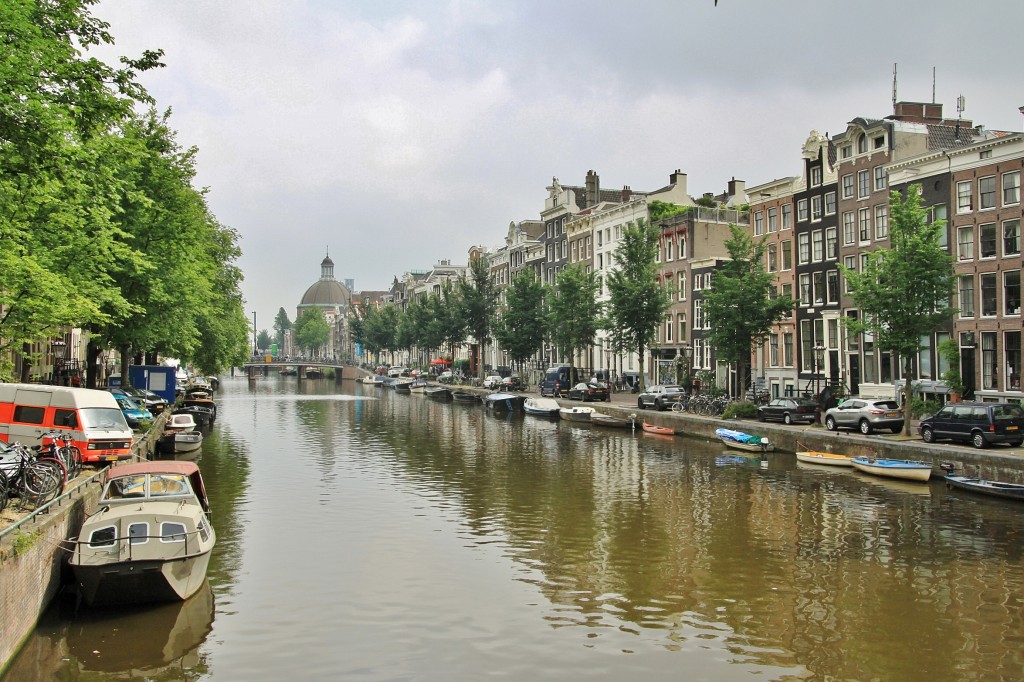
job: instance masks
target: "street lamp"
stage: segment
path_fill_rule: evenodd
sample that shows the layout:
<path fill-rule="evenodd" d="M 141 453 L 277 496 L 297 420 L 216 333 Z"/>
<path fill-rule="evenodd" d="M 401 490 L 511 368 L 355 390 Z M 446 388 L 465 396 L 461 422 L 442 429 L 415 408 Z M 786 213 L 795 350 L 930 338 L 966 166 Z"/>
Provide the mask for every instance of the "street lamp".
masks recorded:
<path fill-rule="evenodd" d="M 252 311 L 253 319 L 253 334 L 254 338 L 253 349 L 253 353 L 254 359 L 258 354 L 258 347 L 257 343 L 258 341 L 258 337 L 256 317 L 256 311 Z"/>
<path fill-rule="evenodd" d="M 686 365 L 686 379 L 684 387 L 688 397 L 691 393 L 693 383 L 692 374 L 692 366 L 693 348 L 688 343 L 683 342 L 681 349 Z"/>

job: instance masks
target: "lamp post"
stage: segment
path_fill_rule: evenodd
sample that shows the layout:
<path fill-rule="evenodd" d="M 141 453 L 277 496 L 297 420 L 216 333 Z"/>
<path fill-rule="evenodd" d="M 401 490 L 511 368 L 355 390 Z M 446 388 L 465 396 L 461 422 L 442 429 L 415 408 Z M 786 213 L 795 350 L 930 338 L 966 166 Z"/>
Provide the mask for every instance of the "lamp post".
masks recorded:
<path fill-rule="evenodd" d="M 693 382 L 692 373 L 692 363 L 693 349 L 689 344 L 684 342 L 682 345 L 681 350 L 686 366 L 686 378 L 684 387 L 687 397 L 691 394 Z"/>
<path fill-rule="evenodd" d="M 253 357 L 255 358 L 258 354 L 258 344 L 257 346 L 258 337 L 256 317 L 256 311 L 252 311 L 253 319 L 253 334 L 254 338 L 253 347 Z"/>
<path fill-rule="evenodd" d="M 51 348 L 54 359 L 53 365 L 53 369 L 51 377 L 51 383 L 55 384 L 59 381 L 63 379 L 62 375 L 64 368 L 64 364 L 67 348 L 67 342 L 62 338 L 51 340 Z"/>

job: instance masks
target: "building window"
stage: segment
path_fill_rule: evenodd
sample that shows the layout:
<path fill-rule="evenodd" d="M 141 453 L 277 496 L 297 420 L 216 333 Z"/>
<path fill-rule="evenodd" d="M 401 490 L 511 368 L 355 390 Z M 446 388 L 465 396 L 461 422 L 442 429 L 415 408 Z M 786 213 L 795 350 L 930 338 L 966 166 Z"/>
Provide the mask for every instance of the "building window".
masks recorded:
<path fill-rule="evenodd" d="M 972 183 L 969 181 L 957 182 L 957 213 L 967 213 L 973 211 L 972 198 Z"/>
<path fill-rule="evenodd" d="M 865 243 L 870 241 L 871 231 L 871 216 L 869 208 L 863 208 L 858 210 L 859 236 L 860 241 Z"/>
<path fill-rule="evenodd" d="M 825 273 L 822 271 L 813 272 L 813 300 L 815 305 L 820 305 L 824 303 L 826 293 L 825 286 Z"/>
<path fill-rule="evenodd" d="M 1019 219 L 1016 219 L 1003 222 L 1003 256 L 1014 256 L 1020 254 L 1020 248 Z"/>
<path fill-rule="evenodd" d="M 678 322 L 678 337 L 681 342 L 686 339 L 686 313 L 682 313 L 677 316 Z"/>
<path fill-rule="evenodd" d="M 991 209 L 996 207 L 996 180 L 995 176 L 990 176 L 979 179 L 979 210 Z"/>
<path fill-rule="evenodd" d="M 844 145 L 841 149 L 841 158 L 848 159 L 852 157 L 852 145 Z"/>
<path fill-rule="evenodd" d="M 861 135 L 857 140 L 857 153 L 859 154 L 866 153 L 868 145 L 867 142 L 867 136 Z"/>
<path fill-rule="evenodd" d="M 782 285 L 782 292 L 783 296 L 793 301 L 793 287 L 792 283 L 787 283 Z M 793 315 L 792 309 L 787 310 L 784 316 L 787 319 L 791 319 Z"/>
<path fill-rule="evenodd" d="M 887 239 L 888 235 L 888 204 L 883 204 L 875 207 L 875 240 Z"/>
<path fill-rule="evenodd" d="M 821 219 L 823 213 L 822 196 L 815 196 L 811 198 L 811 214 L 812 220 L 817 221 Z"/>
<path fill-rule="evenodd" d="M 862 199 L 870 196 L 871 186 L 870 172 L 867 170 L 858 171 L 858 198 Z"/>
<path fill-rule="evenodd" d="M 693 304 L 694 324 L 693 329 L 703 329 L 704 326 L 703 299 L 696 299 Z"/>
<path fill-rule="evenodd" d="M 812 233 L 812 260 L 815 262 L 821 262 L 823 259 L 823 233 L 821 230 L 817 230 Z"/>
<path fill-rule="evenodd" d="M 929 224 L 938 220 L 945 221 L 947 217 L 946 206 L 943 204 L 938 204 L 929 208 L 927 212 L 926 222 Z M 948 246 L 948 226 L 939 231 L 939 245 L 945 248 Z"/>
<path fill-rule="evenodd" d="M 973 318 L 975 314 L 974 289 L 974 275 L 962 275 L 959 279 L 959 299 L 960 317 L 965 318 Z"/>
<path fill-rule="evenodd" d="M 1021 311 L 1021 295 L 1020 270 L 1017 270 L 1003 272 L 1003 287 L 1004 315 L 1019 316 Z"/>
<path fill-rule="evenodd" d="M 673 342 L 673 332 L 674 328 L 673 321 L 670 315 L 666 321 L 665 326 L 665 340 L 668 344 Z"/>
<path fill-rule="evenodd" d="M 981 332 L 982 388 L 990 390 L 997 388 L 997 350 L 996 346 L 997 336 L 995 332 Z"/>
<path fill-rule="evenodd" d="M 1004 340 L 1006 390 L 1020 391 L 1021 353 L 1021 331 L 1005 332 Z"/>
<path fill-rule="evenodd" d="M 854 198 L 854 179 L 852 174 L 847 174 L 842 177 L 842 195 L 844 199 Z"/>
<path fill-rule="evenodd" d="M 783 366 L 788 367 L 793 367 L 794 363 L 793 349 L 794 347 L 794 336 L 792 332 L 783 333 Z"/>
<path fill-rule="evenodd" d="M 886 174 L 884 166 L 878 166 L 874 168 L 874 187 L 875 191 L 885 190 L 886 186 Z"/>
<path fill-rule="evenodd" d="M 834 227 L 830 227 L 825 230 L 826 259 L 831 260 L 835 260 L 837 256 L 837 229 Z"/>
<path fill-rule="evenodd" d="M 1015 205 L 1020 203 L 1020 171 L 1006 173 L 1002 176 L 1003 194 L 1003 205 Z"/>
<path fill-rule="evenodd" d="M 754 235 L 762 235 L 764 231 L 763 212 L 757 211 L 754 216 Z"/>
<path fill-rule="evenodd" d="M 686 281 L 686 276 L 682 272 L 678 278 L 678 299 L 681 301 L 686 300 L 686 291 L 685 287 Z"/>
<path fill-rule="evenodd" d="M 856 272 L 856 255 L 848 255 L 844 257 L 844 266 L 847 270 L 852 272 Z M 844 292 L 848 294 L 850 291 L 849 282 L 847 278 L 844 288 Z"/>
<path fill-rule="evenodd" d="M 784 204 L 782 207 L 782 224 L 781 226 L 783 230 L 792 229 L 793 225 L 792 210 L 792 204 Z"/>
<path fill-rule="evenodd" d="M 811 283 L 810 274 L 804 273 L 799 275 L 800 297 L 800 304 L 804 306 L 809 306 L 811 302 Z"/>
<path fill-rule="evenodd" d="M 842 217 L 843 223 L 844 245 L 850 245 L 854 244 L 856 240 L 855 221 L 854 212 L 845 212 Z"/>
<path fill-rule="evenodd" d="M 818 166 L 810 168 L 811 186 L 816 187 L 822 185 L 822 168 Z"/>
<path fill-rule="evenodd" d="M 980 275 L 981 299 L 981 317 L 994 317 L 997 313 L 997 277 L 995 273 L 986 273 Z"/>
<path fill-rule="evenodd" d="M 979 258 L 994 258 L 997 254 L 996 223 L 988 223 L 979 226 Z"/>
<path fill-rule="evenodd" d="M 769 365 L 772 367 L 779 367 L 779 336 L 774 334 L 769 336 Z"/>
<path fill-rule="evenodd" d="M 797 220 L 801 222 L 806 222 L 808 219 L 808 203 L 807 199 L 802 199 L 798 201 Z"/>
<path fill-rule="evenodd" d="M 701 274 L 694 274 L 693 278 L 693 282 L 692 291 L 699 291 L 703 288 L 701 286 L 702 278 Z"/>
<path fill-rule="evenodd" d="M 774 273 L 777 269 L 777 244 L 769 244 L 767 248 L 767 270 Z"/>
<path fill-rule="evenodd" d="M 825 215 L 835 215 L 837 208 L 837 203 L 836 192 L 832 191 L 825 194 Z"/>
<path fill-rule="evenodd" d="M 831 304 L 835 304 L 839 302 L 839 274 L 837 270 L 831 270 L 827 272 L 827 301 Z"/>
<path fill-rule="evenodd" d="M 781 243 L 782 255 L 782 270 L 787 271 L 792 269 L 792 244 L 791 240 L 786 240 Z"/>
<path fill-rule="evenodd" d="M 674 260 L 674 253 L 673 255 L 674 247 L 674 240 L 670 239 L 666 241 L 666 262 Z"/>
<path fill-rule="evenodd" d="M 974 258 L 973 247 L 974 243 L 973 232 L 973 226 L 966 226 L 957 228 L 958 260 L 970 260 Z"/>
<path fill-rule="evenodd" d="M 810 262 L 810 236 L 806 233 L 798 235 L 798 263 L 802 264 L 806 264 Z"/>
<path fill-rule="evenodd" d="M 685 236 L 680 236 L 679 241 L 679 246 L 678 251 L 680 260 L 683 260 L 687 258 L 687 242 Z"/>
<path fill-rule="evenodd" d="M 778 211 L 777 207 L 772 207 L 767 210 L 768 222 L 768 233 L 776 232 L 778 229 Z"/>

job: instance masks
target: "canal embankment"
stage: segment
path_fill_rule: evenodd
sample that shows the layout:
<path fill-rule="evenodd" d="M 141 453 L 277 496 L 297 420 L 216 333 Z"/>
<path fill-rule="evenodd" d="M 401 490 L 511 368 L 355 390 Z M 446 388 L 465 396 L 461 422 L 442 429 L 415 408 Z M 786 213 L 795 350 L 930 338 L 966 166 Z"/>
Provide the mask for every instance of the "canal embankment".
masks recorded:
<path fill-rule="evenodd" d="M 43 507 L 5 521 L 0 533 L 0 664 L 1 676 L 28 635 L 32 632 L 41 616 L 59 592 L 66 579 L 68 543 L 77 533 L 87 515 L 95 511 L 101 490 L 103 474 L 107 467 L 96 470 L 88 469 L 67 487 L 64 493 Z M 134 438 L 131 462 L 149 459 L 156 450 L 156 441 L 163 429 L 166 413 L 156 417 L 149 430 Z"/>

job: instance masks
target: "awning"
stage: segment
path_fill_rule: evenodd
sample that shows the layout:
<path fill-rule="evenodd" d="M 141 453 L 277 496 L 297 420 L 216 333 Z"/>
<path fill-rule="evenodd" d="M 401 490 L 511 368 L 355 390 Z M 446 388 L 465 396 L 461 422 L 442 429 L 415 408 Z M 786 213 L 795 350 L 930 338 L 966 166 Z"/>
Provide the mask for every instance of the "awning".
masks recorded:
<path fill-rule="evenodd" d="M 444 358 L 437 358 L 431 361 L 431 365 L 450 365 L 452 362 Z"/>

